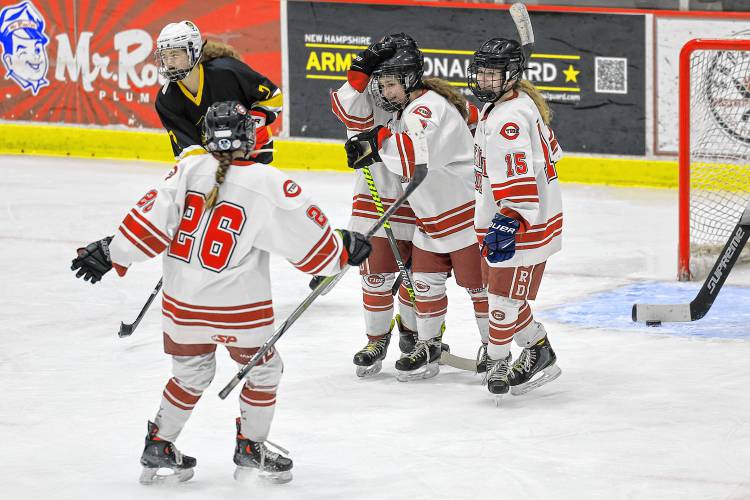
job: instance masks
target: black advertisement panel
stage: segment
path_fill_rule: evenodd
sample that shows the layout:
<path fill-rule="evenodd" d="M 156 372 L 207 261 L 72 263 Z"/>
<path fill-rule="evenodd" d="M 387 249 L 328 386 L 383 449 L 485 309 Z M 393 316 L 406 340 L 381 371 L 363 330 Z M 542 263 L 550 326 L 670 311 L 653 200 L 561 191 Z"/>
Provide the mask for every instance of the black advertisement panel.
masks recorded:
<path fill-rule="evenodd" d="M 329 92 L 344 83 L 351 60 L 358 52 L 387 33 L 406 32 L 415 38 L 425 57 L 425 76 L 443 77 L 473 100 L 466 84 L 466 71 L 474 50 L 491 37 L 519 38 L 508 11 L 500 9 L 450 8 L 400 5 L 377 5 L 290 1 L 288 5 L 288 31 L 290 114 L 290 135 L 294 137 L 327 138 L 345 138 L 344 128 L 330 110 Z M 551 104 L 553 112 L 553 126 L 564 149 L 570 152 L 635 155 L 645 155 L 645 16 L 637 14 L 546 12 L 534 11 L 530 13 L 536 40 L 536 47 L 525 76 L 540 89 Z"/>

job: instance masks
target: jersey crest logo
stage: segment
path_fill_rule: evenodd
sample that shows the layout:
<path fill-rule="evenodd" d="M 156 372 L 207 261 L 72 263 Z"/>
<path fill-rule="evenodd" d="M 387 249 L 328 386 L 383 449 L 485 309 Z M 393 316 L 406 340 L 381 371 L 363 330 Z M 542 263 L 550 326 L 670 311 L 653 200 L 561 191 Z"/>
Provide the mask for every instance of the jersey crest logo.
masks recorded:
<path fill-rule="evenodd" d="M 428 284 L 421 281 L 414 281 L 414 288 L 419 292 L 425 292 L 429 291 L 430 287 Z"/>
<path fill-rule="evenodd" d="M 412 111 L 412 112 L 425 118 L 431 118 L 432 114 L 430 109 L 427 106 L 421 105 L 417 107 Z"/>
<path fill-rule="evenodd" d="M 292 198 L 298 196 L 301 192 L 301 187 L 292 180 L 288 180 L 284 182 L 283 189 L 285 196 Z"/>
<path fill-rule="evenodd" d="M 505 319 L 505 315 L 503 311 L 498 310 L 494 310 L 491 312 L 492 318 L 498 321 L 501 321 Z"/>
<path fill-rule="evenodd" d="M 504 137 L 509 140 L 515 140 L 519 135 L 519 126 L 513 122 L 509 122 L 504 124 L 499 133 Z"/>
<path fill-rule="evenodd" d="M 167 180 L 174 176 L 177 173 L 178 169 L 178 165 L 174 165 L 173 167 L 167 175 L 164 180 L 166 181 Z"/>

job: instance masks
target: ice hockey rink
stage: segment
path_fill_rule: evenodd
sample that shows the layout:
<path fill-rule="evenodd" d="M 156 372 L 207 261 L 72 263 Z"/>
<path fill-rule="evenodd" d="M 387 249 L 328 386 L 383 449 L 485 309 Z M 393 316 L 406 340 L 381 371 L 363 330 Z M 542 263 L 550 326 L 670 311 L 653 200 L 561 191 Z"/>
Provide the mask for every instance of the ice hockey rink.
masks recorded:
<path fill-rule="evenodd" d="M 96 287 L 74 278 L 69 269 L 76 247 L 114 232 L 124 213 L 170 168 L 165 164 L 55 158 L 2 156 L 0 160 L 0 236 L 2 272 L 0 291 L 0 497 L 4 499 L 309 499 L 642 498 L 661 499 L 750 498 L 750 362 L 750 271 L 737 268 L 706 318 L 696 323 L 651 328 L 630 322 L 630 306 L 637 301 L 690 302 L 700 284 L 676 284 L 677 191 L 563 184 L 565 218 L 563 251 L 550 260 L 535 308 L 535 318 L 545 323 L 563 375 L 558 380 L 522 397 L 507 396 L 498 408 L 477 375 L 446 367 L 433 379 L 403 384 L 395 380 L 396 348 L 392 345 L 382 373 L 371 379 L 356 379 L 351 357 L 364 343 L 358 275 L 350 271 L 335 290 L 316 301 L 277 345 L 286 365 L 270 439 L 288 448 L 295 463 L 293 481 L 285 486 L 232 480 L 237 391 L 224 402 L 216 396 L 237 370 L 225 352 L 218 355 L 218 372 L 176 445 L 199 460 L 194 479 L 181 485 L 146 487 L 137 482 L 147 419 L 153 418 L 170 371 L 170 358 L 162 352 L 159 306 L 155 304 L 131 338 L 117 338 L 119 321 L 132 321 L 160 277 L 160 260 L 133 267 L 124 279 L 111 272 Z M 293 171 L 287 173 L 318 201 L 336 227 L 346 225 L 351 197 L 351 174 Z M 480 344 L 468 296 L 451 281 L 445 339 L 453 353 L 472 358 Z M 308 294 L 308 278 L 277 257 L 273 262 L 275 316 L 279 322 Z"/>

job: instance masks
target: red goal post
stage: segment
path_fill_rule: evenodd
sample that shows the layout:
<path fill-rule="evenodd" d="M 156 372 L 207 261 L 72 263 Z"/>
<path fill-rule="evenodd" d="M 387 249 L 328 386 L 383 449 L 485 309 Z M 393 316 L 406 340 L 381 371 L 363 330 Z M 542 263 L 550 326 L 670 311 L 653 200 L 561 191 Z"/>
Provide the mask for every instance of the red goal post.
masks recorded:
<path fill-rule="evenodd" d="M 701 278 L 710 268 L 736 224 L 750 197 L 750 39 L 694 39 L 686 43 L 681 50 L 679 77 L 679 217 L 678 278 L 682 281 Z"/>

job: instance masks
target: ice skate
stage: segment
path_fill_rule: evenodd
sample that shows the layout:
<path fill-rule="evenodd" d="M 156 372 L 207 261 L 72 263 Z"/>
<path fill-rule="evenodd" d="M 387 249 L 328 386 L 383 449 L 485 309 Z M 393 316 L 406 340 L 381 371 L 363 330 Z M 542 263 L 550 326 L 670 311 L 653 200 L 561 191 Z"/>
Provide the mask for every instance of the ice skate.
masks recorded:
<path fill-rule="evenodd" d="M 552 381 L 561 375 L 561 369 L 556 364 L 556 356 L 546 336 L 529 348 L 525 348 L 517 360 L 512 366 L 508 378 L 511 389 L 511 394 L 515 396 L 527 393 Z"/>
<path fill-rule="evenodd" d="M 428 340 L 418 340 L 412 352 L 396 361 L 397 379 L 402 382 L 431 378 L 435 376 L 439 373 L 439 366 L 438 362 L 442 353 L 440 337 L 435 337 Z"/>
<path fill-rule="evenodd" d="M 243 481 L 252 477 L 257 473 L 258 477 L 276 484 L 289 483 L 293 478 L 292 473 L 293 461 L 287 457 L 268 449 L 265 442 L 258 442 L 252 441 L 241 434 L 241 425 L 239 417 L 237 422 L 237 442 L 233 459 L 237 467 L 233 475 L 236 480 Z M 283 453 L 288 454 L 288 451 L 274 445 Z"/>
<path fill-rule="evenodd" d="M 197 462 L 195 458 L 181 454 L 171 442 L 160 439 L 156 436 L 158 428 L 154 423 L 148 421 L 148 433 L 145 439 L 145 447 L 139 463 L 144 467 L 139 479 L 140 484 L 183 482 L 192 478 L 194 474 L 193 470 Z"/>
<path fill-rule="evenodd" d="M 476 372 L 477 374 L 481 373 L 485 373 L 487 370 L 487 344 L 483 343 L 478 350 L 476 358 Z M 483 382 L 487 381 L 485 379 Z"/>
<path fill-rule="evenodd" d="M 385 334 L 376 340 L 370 340 L 366 346 L 354 355 L 353 361 L 356 366 L 356 375 L 359 377 L 367 377 L 372 376 L 380 372 L 382 368 L 382 360 L 386 357 L 387 351 L 391 336 L 391 331 L 395 322 L 392 321 L 389 332 Z"/>
<path fill-rule="evenodd" d="M 510 363 L 512 359 L 510 352 L 506 358 L 498 360 L 494 360 L 488 357 L 486 359 L 486 371 L 484 381 L 487 385 L 488 391 L 496 396 L 496 404 L 499 405 L 502 396 L 508 393 L 510 386 L 508 379 L 508 375 L 510 370 Z"/>
<path fill-rule="evenodd" d="M 413 351 L 418 338 L 417 332 L 406 328 L 403 324 L 400 314 L 396 314 L 395 318 L 395 322 L 398 328 L 399 334 L 399 348 L 401 352 L 401 358 L 409 354 Z"/>

